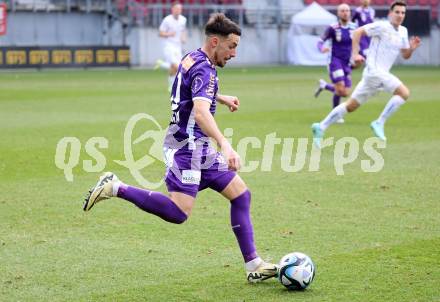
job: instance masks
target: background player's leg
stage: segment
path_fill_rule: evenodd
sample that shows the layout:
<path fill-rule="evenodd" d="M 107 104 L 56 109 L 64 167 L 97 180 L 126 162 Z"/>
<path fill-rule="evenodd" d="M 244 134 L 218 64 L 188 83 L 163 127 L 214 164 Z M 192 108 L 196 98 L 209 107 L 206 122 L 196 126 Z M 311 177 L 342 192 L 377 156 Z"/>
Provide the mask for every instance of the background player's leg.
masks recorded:
<path fill-rule="evenodd" d="M 395 112 L 399 109 L 399 107 L 405 103 L 405 101 L 409 96 L 409 90 L 406 86 L 402 84 L 396 90 L 386 105 L 383 111 L 377 120 L 378 123 L 382 125 L 385 124 L 386 120 Z"/>
<path fill-rule="evenodd" d="M 346 113 L 355 111 L 359 106 L 367 100 L 367 98 L 375 93 L 374 89 L 370 91 L 368 83 L 363 78 L 358 84 L 352 94 L 352 97 L 346 102 L 341 104 L 336 107 L 329 113 L 325 119 L 318 123 L 313 123 L 311 129 L 312 127 L 313 141 L 314 145 L 320 148 L 322 139 L 325 131 L 328 127 L 339 120 L 343 118 Z"/>
<path fill-rule="evenodd" d="M 343 118 L 347 112 L 352 112 L 356 110 L 361 104 L 356 99 L 352 97 L 346 102 L 336 106 L 328 115 L 326 118 L 319 123 L 319 128 L 324 132 L 331 124 L 335 123 L 339 120 L 343 119 Z M 345 68 L 344 72 L 345 76 L 334 80 L 339 80 L 335 85 L 336 92 L 339 96 L 344 97 L 348 96 L 350 91 L 351 85 L 350 70 Z M 365 85 L 362 80 L 358 85 L 359 86 L 358 90 L 363 88 Z"/>
<path fill-rule="evenodd" d="M 339 81 L 334 84 L 335 90 L 333 97 L 333 108 L 337 107 L 340 103 L 341 97 L 347 96 L 346 95 L 346 91 L 344 82 L 342 78 Z"/>
<path fill-rule="evenodd" d="M 171 91 L 174 81 L 178 68 L 178 65 L 174 64 L 170 64 L 169 74 L 168 79 L 168 90 Z"/>
<path fill-rule="evenodd" d="M 348 112 L 346 103 L 342 103 L 336 107 L 319 123 L 320 127 L 321 130 L 324 131 L 331 125 L 335 123 L 340 119 L 344 117 L 344 115 Z"/>
<path fill-rule="evenodd" d="M 331 92 L 335 92 L 335 88 L 333 84 L 325 82 L 324 89 L 325 89 Z"/>
<path fill-rule="evenodd" d="M 347 88 L 345 84 L 347 80 L 346 77 L 346 75 L 344 75 L 344 77 L 340 79 L 336 84 L 335 82 L 335 92 L 333 96 L 333 108 L 335 108 L 338 106 L 339 106 L 341 98 L 349 95 L 349 88 Z M 344 119 L 341 117 L 335 122 L 340 123 L 344 123 Z"/>
<path fill-rule="evenodd" d="M 325 119 L 320 122 L 320 127 L 322 131 L 324 131 L 331 125 L 335 123 L 340 119 L 344 117 L 348 112 L 352 112 L 356 110 L 360 105 L 355 99 L 351 98 L 346 102 L 339 105 L 330 112 Z"/>
<path fill-rule="evenodd" d="M 333 85 L 326 82 L 325 80 L 321 79 L 320 78 L 318 85 L 317 89 L 316 89 L 314 94 L 315 98 L 317 98 L 323 90 L 329 90 L 329 91 L 334 93 L 335 90 Z"/>
<path fill-rule="evenodd" d="M 170 63 L 165 61 L 161 59 L 158 59 L 155 64 L 154 69 L 156 70 L 160 68 L 162 69 L 169 70 L 171 65 Z"/>
<path fill-rule="evenodd" d="M 338 106 L 340 104 L 341 96 L 340 96 L 336 94 L 334 94 L 333 97 L 332 101 L 333 103 L 332 108 L 334 108 Z"/>
<path fill-rule="evenodd" d="M 335 89 L 333 85 L 334 84 L 327 83 L 324 79 L 320 79 L 318 85 L 317 89 L 315 91 L 314 96 L 317 98 L 323 90 L 327 90 L 334 93 Z"/>
<path fill-rule="evenodd" d="M 382 140 L 386 142 L 386 138 L 384 129 L 384 125 L 387 119 L 395 112 L 396 112 L 409 96 L 410 93 L 408 88 L 404 85 L 402 83 L 398 78 L 391 74 L 387 74 L 382 78 L 382 82 L 385 86 L 385 90 L 394 94 L 386 105 L 384 109 L 378 119 L 373 121 L 370 125 L 375 135 Z"/>

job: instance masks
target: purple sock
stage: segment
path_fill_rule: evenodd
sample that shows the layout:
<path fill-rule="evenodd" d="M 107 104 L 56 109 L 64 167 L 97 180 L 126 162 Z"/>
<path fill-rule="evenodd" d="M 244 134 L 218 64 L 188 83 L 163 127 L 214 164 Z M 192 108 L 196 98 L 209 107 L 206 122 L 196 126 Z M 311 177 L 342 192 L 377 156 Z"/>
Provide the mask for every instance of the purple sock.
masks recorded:
<path fill-rule="evenodd" d="M 236 237 L 245 262 L 248 262 L 258 257 L 255 246 L 254 242 L 253 233 L 253 229 L 250 216 L 250 208 L 251 194 L 247 189 L 243 194 L 231 201 L 231 209 L 230 213 L 231 217 L 231 225 Z"/>
<path fill-rule="evenodd" d="M 117 195 L 118 197 L 126 200 L 131 202 L 141 209 L 149 213 L 156 215 L 164 220 L 172 223 L 181 224 L 187 219 L 187 215 L 181 210 L 178 207 L 170 198 L 163 194 L 159 192 L 150 191 L 126 185 L 121 183 Z"/>
<path fill-rule="evenodd" d="M 335 92 L 335 89 L 333 85 L 328 83 L 325 85 L 325 89 L 331 91 L 331 92 Z"/>
<path fill-rule="evenodd" d="M 333 108 L 337 107 L 340 103 L 340 101 L 341 97 L 335 94 L 333 96 Z"/>

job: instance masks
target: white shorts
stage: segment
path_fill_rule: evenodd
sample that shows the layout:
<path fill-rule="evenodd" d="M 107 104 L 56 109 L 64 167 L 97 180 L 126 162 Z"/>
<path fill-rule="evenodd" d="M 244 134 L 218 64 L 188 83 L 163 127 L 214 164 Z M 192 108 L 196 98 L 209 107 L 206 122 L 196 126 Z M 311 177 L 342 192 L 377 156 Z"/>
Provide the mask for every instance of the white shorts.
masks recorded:
<path fill-rule="evenodd" d="M 168 45 L 164 47 L 164 51 L 165 61 L 171 64 L 174 64 L 179 65 L 181 61 L 182 57 L 182 52 L 181 48 Z"/>
<path fill-rule="evenodd" d="M 373 96 L 378 92 L 383 90 L 390 93 L 394 93 L 395 91 L 402 83 L 398 78 L 390 73 L 380 72 L 368 73 L 364 71 L 362 79 L 356 86 L 351 96 L 351 98 L 355 99 L 359 104 L 365 103 L 369 98 Z"/>

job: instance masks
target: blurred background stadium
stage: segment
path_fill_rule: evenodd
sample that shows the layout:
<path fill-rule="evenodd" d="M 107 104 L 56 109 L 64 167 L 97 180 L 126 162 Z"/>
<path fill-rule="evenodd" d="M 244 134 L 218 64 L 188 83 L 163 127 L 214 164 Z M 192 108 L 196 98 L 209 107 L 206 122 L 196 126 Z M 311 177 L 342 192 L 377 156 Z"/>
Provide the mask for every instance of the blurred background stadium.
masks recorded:
<path fill-rule="evenodd" d="M 117 65 L 150 67 L 161 55 L 160 40 L 157 29 L 161 21 L 170 12 L 171 0 L 6 0 L 1 7 L 0 43 L 1 49 L 0 65 L 4 68 L 55 66 L 86 66 Z M 237 65 L 284 64 L 288 63 L 303 65 L 301 61 L 295 61 L 295 37 L 298 33 L 318 36 L 324 29 L 323 24 L 313 24 L 299 31 L 291 24 L 294 17 L 313 1 L 307 0 L 184 0 L 184 14 L 188 19 L 189 40 L 184 50 L 188 51 L 198 47 L 203 37 L 202 28 L 210 13 L 218 11 L 223 12 L 242 26 L 244 31 L 238 57 L 231 63 Z M 440 0 L 408 0 L 408 14 L 404 24 L 408 27 L 410 35 L 422 35 L 423 45 L 406 64 L 429 65 L 440 65 L 440 20 L 439 11 Z M 318 0 L 319 4 L 328 11 L 334 13 L 337 5 L 343 2 L 348 3 L 353 9 L 359 5 L 359 0 Z M 390 0 L 372 0 L 372 6 L 376 11 L 377 18 L 385 18 Z M 320 19 L 318 14 L 312 20 Z M 317 65 L 321 65 L 322 61 L 317 60 Z"/>

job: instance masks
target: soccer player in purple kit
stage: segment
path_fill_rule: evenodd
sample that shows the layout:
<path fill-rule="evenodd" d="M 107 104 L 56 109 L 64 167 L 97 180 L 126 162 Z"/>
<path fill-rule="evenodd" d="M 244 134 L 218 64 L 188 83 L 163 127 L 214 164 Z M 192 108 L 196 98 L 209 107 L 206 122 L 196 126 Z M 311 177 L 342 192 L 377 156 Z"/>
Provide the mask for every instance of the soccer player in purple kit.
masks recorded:
<path fill-rule="evenodd" d="M 329 26 L 324 33 L 317 45 L 318 49 L 322 52 L 325 53 L 330 51 L 330 49 L 324 46 L 325 41 L 330 40 L 331 42 L 331 57 L 328 69 L 330 78 L 333 84 L 328 83 L 322 79 L 319 80 L 319 85 L 315 93 L 315 97 L 318 97 L 323 90 L 327 90 L 333 93 L 333 108 L 339 105 L 341 97 L 345 97 L 349 95 L 352 82 L 351 81 L 351 71 L 350 60 L 352 43 L 351 36 L 356 27 L 354 23 L 350 22 L 350 7 L 346 4 L 340 4 L 337 9 L 338 22 Z M 337 122 L 344 123 L 344 119 L 341 119 Z"/>
<path fill-rule="evenodd" d="M 370 5 L 370 0 L 361 0 L 360 3 L 361 5 L 354 10 L 352 18 L 352 21 L 356 23 L 358 28 L 370 23 L 374 22 L 375 15 L 375 11 Z M 360 43 L 360 54 L 365 58 L 366 58 L 371 38 L 365 35 L 366 36 L 362 36 Z"/>
<path fill-rule="evenodd" d="M 192 210 L 198 192 L 207 188 L 217 191 L 230 201 L 230 217 L 231 225 L 244 259 L 248 282 L 259 282 L 277 275 L 277 265 L 265 262 L 259 256 L 256 251 L 250 214 L 251 193 L 242 179 L 236 172 L 240 167 L 240 157 L 220 131 L 214 118 L 217 103 L 226 105 L 232 113 L 240 107 L 238 97 L 218 94 L 218 81 L 216 67 L 224 67 L 227 61 L 236 56 L 236 49 L 240 41 L 241 31 L 238 25 L 220 13 L 212 14 L 205 27 L 206 38 L 202 48 L 192 51 L 181 60 L 173 86 L 171 96 L 172 117 L 164 143 L 164 150 L 167 169 L 165 181 L 170 196 L 159 192 L 151 191 L 124 184 L 111 172 L 104 173 L 95 186 L 90 191 L 84 205 L 84 210 L 88 211 L 98 202 L 115 196 L 132 203 L 142 210 L 155 215 L 171 223 L 180 224 L 186 221 Z M 209 145 L 209 138 L 213 139 L 221 149 L 222 155 Z"/>

